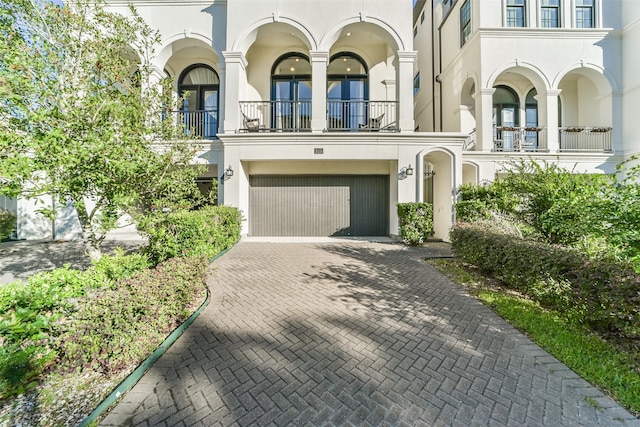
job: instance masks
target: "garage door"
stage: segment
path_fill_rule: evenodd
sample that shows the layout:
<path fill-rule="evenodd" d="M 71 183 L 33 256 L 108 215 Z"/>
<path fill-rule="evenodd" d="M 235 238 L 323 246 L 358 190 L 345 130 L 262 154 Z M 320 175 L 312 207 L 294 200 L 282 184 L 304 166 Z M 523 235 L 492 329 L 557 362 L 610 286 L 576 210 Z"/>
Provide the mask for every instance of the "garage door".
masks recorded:
<path fill-rule="evenodd" d="M 269 176 L 250 176 L 250 235 L 259 236 L 377 236 L 388 235 L 389 209 L 389 177 L 380 175 L 312 176 Z"/>

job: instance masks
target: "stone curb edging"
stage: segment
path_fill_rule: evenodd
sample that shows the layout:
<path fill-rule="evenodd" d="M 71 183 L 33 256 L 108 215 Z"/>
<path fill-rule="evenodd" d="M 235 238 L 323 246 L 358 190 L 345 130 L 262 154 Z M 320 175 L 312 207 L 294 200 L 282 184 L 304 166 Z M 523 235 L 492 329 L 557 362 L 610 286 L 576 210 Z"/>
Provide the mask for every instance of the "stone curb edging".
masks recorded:
<path fill-rule="evenodd" d="M 175 342 L 182 334 L 195 320 L 208 305 L 211 299 L 211 292 L 207 287 L 207 295 L 205 300 L 201 306 L 186 320 L 172 332 L 152 354 L 146 359 L 128 376 L 77 426 L 80 427 L 86 427 L 96 420 L 118 399 L 138 382 L 142 377 L 151 367 Z M 209 260 L 209 265 L 226 253 L 232 248 L 224 250 Z"/>

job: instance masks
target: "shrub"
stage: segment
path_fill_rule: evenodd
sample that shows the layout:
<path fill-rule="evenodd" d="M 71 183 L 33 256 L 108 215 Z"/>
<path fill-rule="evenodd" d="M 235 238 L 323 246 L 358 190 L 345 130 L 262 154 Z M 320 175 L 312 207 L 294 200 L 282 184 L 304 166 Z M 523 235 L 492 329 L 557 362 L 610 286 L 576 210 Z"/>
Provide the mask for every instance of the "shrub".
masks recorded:
<path fill-rule="evenodd" d="M 16 223 L 16 214 L 4 209 L 0 209 L 0 241 L 7 239 L 12 234 L 15 229 Z"/>
<path fill-rule="evenodd" d="M 420 203 L 412 202 L 410 203 L 397 203 L 397 209 L 400 226 L 401 237 L 406 244 L 413 245 L 419 245 L 428 239 L 433 233 L 433 206 L 429 203 Z"/>
<path fill-rule="evenodd" d="M 107 280 L 114 281 L 131 276 L 134 273 L 143 269 L 151 266 L 148 256 L 142 253 L 134 253 L 127 255 L 122 248 L 117 247 L 112 255 L 107 255 L 103 256 L 98 260 L 93 262 L 92 267 L 96 274 L 103 275 Z"/>
<path fill-rule="evenodd" d="M 149 243 L 147 250 L 151 258 L 159 262 L 177 256 L 205 255 L 210 258 L 235 244 L 240 237 L 242 216 L 237 208 L 222 206 L 213 206 L 194 211 L 179 211 L 166 213 L 156 212 L 141 219 L 138 226 L 141 232 L 148 237 Z"/>
<path fill-rule="evenodd" d="M 56 326 L 60 335 L 59 350 L 62 365 L 69 369 L 80 367 L 96 369 L 108 373 L 138 363 L 158 346 L 170 331 L 187 318 L 194 308 L 192 304 L 194 300 L 204 298 L 208 259 L 204 256 L 195 256 L 190 258 L 170 259 L 160 264 L 154 269 L 146 269 L 120 281 L 116 289 L 100 289 L 88 294 L 80 300 L 78 311 L 58 322 Z"/>
<path fill-rule="evenodd" d="M 146 267 L 148 263 L 147 258 L 139 254 L 125 255 L 122 250 L 117 250 L 114 256 L 105 256 L 86 271 L 71 270 L 68 265 L 49 272 L 39 273 L 30 277 L 26 283 L 14 282 L 0 287 L 0 397 L 7 397 L 14 394 L 22 393 L 32 387 L 47 366 L 57 356 L 51 344 L 55 341 L 54 326 L 58 320 L 73 313 L 79 307 L 79 299 L 93 289 L 112 287 L 116 281 Z"/>
<path fill-rule="evenodd" d="M 464 261 L 477 266 L 484 272 L 496 276 L 509 286 L 537 300 L 545 307 L 554 309 L 569 317 L 576 317 L 597 332 L 614 335 L 625 340 L 640 338 L 640 278 L 631 265 L 612 258 L 591 259 L 577 250 L 557 245 L 521 239 L 495 231 L 488 222 L 473 224 L 458 223 L 451 231 L 451 239 L 454 253 Z"/>

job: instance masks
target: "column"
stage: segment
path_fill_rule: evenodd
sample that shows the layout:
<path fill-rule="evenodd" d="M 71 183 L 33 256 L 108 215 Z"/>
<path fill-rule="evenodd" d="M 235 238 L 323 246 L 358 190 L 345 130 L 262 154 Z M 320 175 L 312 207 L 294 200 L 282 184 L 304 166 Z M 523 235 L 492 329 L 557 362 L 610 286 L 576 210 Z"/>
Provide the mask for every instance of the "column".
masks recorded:
<path fill-rule="evenodd" d="M 496 89 L 492 88 L 484 88 L 479 91 L 479 95 L 476 98 L 476 151 L 493 151 L 493 146 L 494 131 L 493 128 L 493 95 Z"/>
<path fill-rule="evenodd" d="M 240 97 L 244 95 L 244 91 L 246 84 L 246 71 L 247 60 L 242 52 L 236 52 L 224 51 L 223 54 L 225 61 L 225 75 L 226 79 L 224 87 L 225 94 L 224 107 L 224 133 L 234 133 L 240 126 L 240 109 L 239 107 Z"/>
<path fill-rule="evenodd" d="M 413 132 L 415 128 L 413 113 L 413 80 L 414 64 L 417 54 L 415 51 L 398 51 L 397 91 L 397 99 L 399 104 L 398 119 L 399 128 L 401 132 Z"/>
<path fill-rule="evenodd" d="M 312 109 L 311 128 L 312 132 L 321 132 L 326 129 L 327 125 L 327 70 L 329 58 L 329 52 L 323 51 L 310 51 L 310 58 L 312 69 Z"/>
<path fill-rule="evenodd" d="M 547 145 L 546 148 L 551 152 L 558 152 L 560 149 L 558 116 L 558 97 L 562 90 L 548 90 L 546 96 L 546 97 L 537 96 L 536 98 L 540 97 L 538 104 L 540 111 L 539 110 L 540 117 L 544 117 L 545 128 Z M 544 104 L 542 107 L 540 100 L 544 100 Z"/>

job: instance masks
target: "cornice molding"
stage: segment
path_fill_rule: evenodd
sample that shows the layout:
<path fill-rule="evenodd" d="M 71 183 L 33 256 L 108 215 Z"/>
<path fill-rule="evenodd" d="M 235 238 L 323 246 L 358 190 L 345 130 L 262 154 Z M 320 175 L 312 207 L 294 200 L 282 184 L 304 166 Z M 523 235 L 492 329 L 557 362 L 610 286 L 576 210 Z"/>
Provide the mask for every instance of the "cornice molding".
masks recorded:
<path fill-rule="evenodd" d="M 487 37 L 502 38 L 516 38 L 520 39 L 524 37 L 538 39 L 603 39 L 615 31 L 611 28 L 597 29 L 582 29 L 560 28 L 517 28 L 509 27 L 507 28 L 479 28 L 477 31 L 481 38 Z"/>

